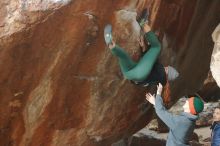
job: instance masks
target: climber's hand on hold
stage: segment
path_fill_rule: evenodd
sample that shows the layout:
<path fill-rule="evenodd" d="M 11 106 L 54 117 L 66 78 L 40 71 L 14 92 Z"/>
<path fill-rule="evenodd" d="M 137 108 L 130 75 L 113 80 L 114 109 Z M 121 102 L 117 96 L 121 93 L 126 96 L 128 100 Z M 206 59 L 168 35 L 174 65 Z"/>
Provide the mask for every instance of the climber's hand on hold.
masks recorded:
<path fill-rule="evenodd" d="M 151 28 L 146 22 L 143 27 L 143 31 L 146 33 L 152 30 L 151 29 Z"/>
<path fill-rule="evenodd" d="M 146 100 L 150 102 L 151 104 L 155 105 L 155 96 L 151 95 L 153 94 L 147 93 L 146 94 Z"/>
<path fill-rule="evenodd" d="M 143 36 L 141 36 L 138 38 L 138 42 L 140 46 L 140 47 L 144 47 L 144 40 Z"/>
<path fill-rule="evenodd" d="M 111 40 L 113 41 L 107 46 L 111 49 L 115 47 L 115 41 Z"/>
<path fill-rule="evenodd" d="M 157 84 L 157 95 L 160 95 L 160 97 L 163 89 L 163 87 L 161 83 L 160 82 L 158 86 Z"/>
<path fill-rule="evenodd" d="M 146 47 L 144 43 L 144 36 L 141 35 L 138 39 L 139 44 L 142 50 L 142 52 L 145 52 L 146 51 Z"/>

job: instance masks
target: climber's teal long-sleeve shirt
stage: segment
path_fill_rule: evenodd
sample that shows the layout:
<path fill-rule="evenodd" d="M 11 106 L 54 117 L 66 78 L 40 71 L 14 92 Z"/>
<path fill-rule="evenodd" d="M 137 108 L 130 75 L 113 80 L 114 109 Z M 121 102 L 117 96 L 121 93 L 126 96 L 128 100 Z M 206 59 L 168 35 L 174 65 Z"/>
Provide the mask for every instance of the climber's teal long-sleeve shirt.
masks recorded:
<path fill-rule="evenodd" d="M 142 81 L 146 80 L 152 69 L 154 64 L 156 61 L 159 55 L 161 50 L 161 46 L 159 41 L 154 33 L 155 32 L 149 31 L 151 32 L 146 33 L 144 37 L 150 43 L 151 47 L 138 62 L 139 63 L 134 62 L 128 54 L 127 52 L 126 52 L 121 48 L 117 45 L 113 48 L 111 50 L 112 54 L 118 57 L 121 70 L 126 79 L 136 81 Z"/>

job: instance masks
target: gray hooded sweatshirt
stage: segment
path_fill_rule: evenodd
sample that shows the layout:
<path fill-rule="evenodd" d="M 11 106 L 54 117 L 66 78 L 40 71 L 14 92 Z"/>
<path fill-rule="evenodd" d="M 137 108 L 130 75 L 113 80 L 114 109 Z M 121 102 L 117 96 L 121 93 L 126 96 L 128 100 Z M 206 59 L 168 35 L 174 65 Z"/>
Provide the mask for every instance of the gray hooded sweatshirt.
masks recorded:
<path fill-rule="evenodd" d="M 162 97 L 159 95 L 157 95 L 156 98 L 155 105 L 155 109 L 157 114 L 162 121 L 168 126 L 170 131 L 168 136 L 166 146 L 189 146 L 189 140 L 193 133 L 195 127 L 195 123 L 198 118 L 198 116 L 197 115 L 193 115 L 189 113 L 183 112 L 182 114 L 178 115 L 174 115 L 168 112 L 164 106 L 163 103 Z"/>

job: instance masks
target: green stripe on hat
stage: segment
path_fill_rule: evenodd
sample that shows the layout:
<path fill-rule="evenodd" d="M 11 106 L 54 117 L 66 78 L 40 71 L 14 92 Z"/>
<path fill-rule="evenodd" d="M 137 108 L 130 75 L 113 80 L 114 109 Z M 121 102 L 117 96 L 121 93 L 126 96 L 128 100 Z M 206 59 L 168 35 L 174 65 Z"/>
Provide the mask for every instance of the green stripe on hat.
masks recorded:
<path fill-rule="evenodd" d="M 202 112 L 204 108 L 204 104 L 202 100 L 198 97 L 195 97 L 194 100 L 194 107 L 197 113 L 198 113 Z"/>

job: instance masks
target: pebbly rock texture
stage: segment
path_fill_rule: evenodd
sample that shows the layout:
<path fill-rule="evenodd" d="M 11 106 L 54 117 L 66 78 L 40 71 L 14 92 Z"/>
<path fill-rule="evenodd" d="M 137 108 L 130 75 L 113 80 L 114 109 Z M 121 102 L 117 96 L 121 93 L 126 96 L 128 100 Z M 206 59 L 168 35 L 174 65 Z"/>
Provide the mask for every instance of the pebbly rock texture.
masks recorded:
<path fill-rule="evenodd" d="M 132 136 L 126 139 L 123 139 L 111 145 L 114 146 L 149 146 L 164 146 L 166 145 L 166 141 L 168 134 L 169 133 L 157 133 L 148 129 L 145 127 L 136 133 Z M 194 132 L 189 142 L 191 146 L 210 146 L 210 140 L 203 141 L 202 136 L 202 135 L 199 136 L 195 133 Z M 204 129 L 207 130 L 207 129 L 208 128 Z M 201 138 L 200 140 L 198 139 Z"/>
<path fill-rule="evenodd" d="M 161 59 L 163 63 L 173 65 L 182 73 L 173 90 L 173 101 L 177 100 L 178 95 L 197 90 L 207 75 L 213 44 L 211 40 L 211 34 L 219 21 L 219 1 L 175 0 L 130 0 L 110 1 L 102 0 L 96 1 L 86 0 L 82 1 L 78 0 L 20 0 L 16 1 L 10 0 L 0 1 L 0 103 L 0 145 L 31 146 L 107 146 L 123 137 L 127 137 L 143 127 L 151 120 L 153 109 L 149 104 L 143 114 L 138 107 L 144 100 L 145 89 L 134 85 L 123 78 L 116 60 L 105 46 L 103 38 L 103 29 L 105 24 L 112 23 L 116 41 L 129 52 L 131 56 L 139 50 L 136 38 L 140 32 L 135 17 L 145 6 L 149 7 L 151 24 L 155 30 L 159 33 L 162 40 L 163 48 Z M 195 69 L 192 75 L 192 68 Z"/>
<path fill-rule="evenodd" d="M 150 146 L 154 145 L 157 146 L 162 146 L 166 145 L 166 141 L 164 137 L 156 133 L 145 128 L 143 128 L 132 136 L 128 138 L 124 139 L 121 140 L 111 145 L 114 146 L 145 146 L 143 145 Z"/>

